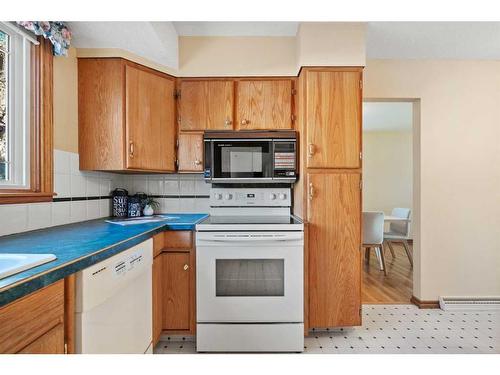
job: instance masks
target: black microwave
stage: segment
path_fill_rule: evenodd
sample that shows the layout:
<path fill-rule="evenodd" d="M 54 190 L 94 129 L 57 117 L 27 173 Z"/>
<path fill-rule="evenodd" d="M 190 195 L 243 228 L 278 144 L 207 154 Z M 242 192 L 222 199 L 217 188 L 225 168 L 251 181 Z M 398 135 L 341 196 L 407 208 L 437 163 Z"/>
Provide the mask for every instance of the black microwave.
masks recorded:
<path fill-rule="evenodd" d="M 295 131 L 205 131 L 204 136 L 204 177 L 207 182 L 216 183 L 294 183 L 297 178 L 297 139 Z"/>

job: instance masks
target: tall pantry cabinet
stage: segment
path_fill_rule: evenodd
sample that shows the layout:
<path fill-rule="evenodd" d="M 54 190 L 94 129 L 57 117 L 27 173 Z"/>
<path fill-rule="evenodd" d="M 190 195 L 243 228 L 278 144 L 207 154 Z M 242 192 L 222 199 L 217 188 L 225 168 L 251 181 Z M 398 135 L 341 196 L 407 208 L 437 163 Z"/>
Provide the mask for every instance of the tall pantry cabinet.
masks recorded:
<path fill-rule="evenodd" d="M 362 98 L 362 68 L 302 68 L 299 78 L 299 102 L 300 114 L 298 130 L 300 134 L 301 146 L 300 164 L 301 168 L 301 178 L 295 189 L 295 210 L 307 221 L 308 237 L 306 260 L 306 318 L 309 328 L 353 326 L 361 325 L 361 138 Z"/>

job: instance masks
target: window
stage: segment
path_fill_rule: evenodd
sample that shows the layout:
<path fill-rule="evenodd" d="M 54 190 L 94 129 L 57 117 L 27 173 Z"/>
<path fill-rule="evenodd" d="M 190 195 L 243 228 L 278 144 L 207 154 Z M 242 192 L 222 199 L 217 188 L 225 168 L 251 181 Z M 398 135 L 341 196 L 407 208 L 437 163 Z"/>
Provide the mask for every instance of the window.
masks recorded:
<path fill-rule="evenodd" d="M 32 36 L 8 22 L 0 22 L 0 204 L 21 203 L 51 201 L 53 197 L 53 141 L 52 137 L 53 125 L 53 99 L 52 86 L 53 66 L 52 45 L 50 41 Z"/>
<path fill-rule="evenodd" d="M 30 54 L 31 42 L 27 41 L 23 36 L 9 29 L 4 25 L 0 25 L 0 188 L 17 189 L 29 189 L 30 183 L 30 79 Z"/>

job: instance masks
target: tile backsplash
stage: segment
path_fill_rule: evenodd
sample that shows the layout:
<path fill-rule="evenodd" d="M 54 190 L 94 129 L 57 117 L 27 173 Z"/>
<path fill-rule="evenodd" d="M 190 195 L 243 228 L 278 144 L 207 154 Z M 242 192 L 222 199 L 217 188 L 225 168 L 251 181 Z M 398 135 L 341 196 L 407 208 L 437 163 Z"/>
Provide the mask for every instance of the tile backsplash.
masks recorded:
<path fill-rule="evenodd" d="M 118 187 L 127 189 L 131 195 L 141 191 L 152 196 L 160 203 L 160 212 L 196 212 L 201 213 L 208 212 L 209 184 L 205 183 L 201 174 L 179 174 L 129 175 L 99 172 L 88 172 L 79 170 L 79 154 L 58 150 L 54 150 L 54 188 L 56 195 L 53 202 L 25 204 L 0 205 L 0 217 L 4 218 L 0 227 L 0 236 L 21 232 L 110 216 L 111 202 L 109 198 L 111 191 Z"/>

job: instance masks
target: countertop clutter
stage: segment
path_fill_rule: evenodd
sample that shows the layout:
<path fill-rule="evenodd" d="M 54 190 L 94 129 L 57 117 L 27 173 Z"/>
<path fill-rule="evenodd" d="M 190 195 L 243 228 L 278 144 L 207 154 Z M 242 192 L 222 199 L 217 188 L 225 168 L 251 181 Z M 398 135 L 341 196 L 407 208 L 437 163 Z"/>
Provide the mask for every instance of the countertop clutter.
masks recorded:
<path fill-rule="evenodd" d="M 17 254 L 54 254 L 58 259 L 10 276 L 0 280 L 0 307 L 41 288 L 110 257 L 146 240 L 159 232 L 170 230 L 192 230 L 197 223 L 209 215 L 197 214 L 168 214 L 169 220 L 124 226 L 109 223 L 104 219 L 93 220 L 7 236 L 0 238 L 0 253 Z"/>

